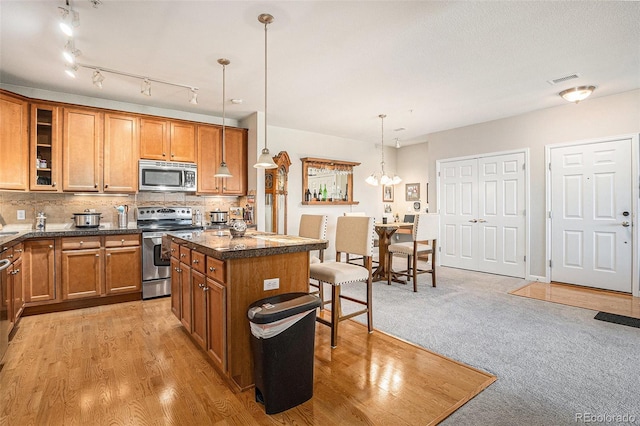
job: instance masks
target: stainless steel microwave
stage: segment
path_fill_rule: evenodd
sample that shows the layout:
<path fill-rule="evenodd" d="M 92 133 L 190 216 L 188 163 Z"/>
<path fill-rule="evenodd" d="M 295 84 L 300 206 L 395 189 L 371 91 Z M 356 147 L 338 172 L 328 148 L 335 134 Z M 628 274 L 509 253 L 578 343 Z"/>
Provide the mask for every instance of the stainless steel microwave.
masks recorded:
<path fill-rule="evenodd" d="M 192 163 L 169 162 L 149 160 L 139 160 L 139 191 L 146 191 L 169 192 L 195 192 L 197 189 L 197 165 Z"/>

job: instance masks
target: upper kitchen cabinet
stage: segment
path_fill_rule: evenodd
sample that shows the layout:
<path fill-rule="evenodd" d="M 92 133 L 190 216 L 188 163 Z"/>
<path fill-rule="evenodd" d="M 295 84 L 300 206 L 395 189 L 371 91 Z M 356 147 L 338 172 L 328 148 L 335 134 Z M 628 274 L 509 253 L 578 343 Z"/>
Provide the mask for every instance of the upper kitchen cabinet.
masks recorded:
<path fill-rule="evenodd" d="M 151 118 L 142 118 L 140 121 L 140 158 L 146 159 L 166 161 L 191 162 L 196 162 L 196 125 L 191 123 Z"/>
<path fill-rule="evenodd" d="M 63 190 L 74 192 L 99 192 L 102 188 L 101 160 L 103 141 L 103 114 L 97 110 L 76 108 L 63 108 Z"/>
<path fill-rule="evenodd" d="M 103 189 L 104 193 L 136 193 L 138 186 L 138 164 L 139 142 L 139 118 L 130 115 L 111 113 L 106 113 L 104 117 L 104 140 Z"/>
<path fill-rule="evenodd" d="M 198 194 L 228 195 L 246 195 L 247 187 L 247 129 L 231 128 L 225 127 L 225 161 L 232 175 L 232 178 L 218 178 L 214 177 L 222 158 L 222 130 L 221 126 L 205 125 L 199 125 L 197 130 L 198 154 Z"/>
<path fill-rule="evenodd" d="M 30 160 L 30 184 L 29 189 L 32 191 L 62 191 L 62 185 L 59 184 L 62 171 L 61 163 L 60 134 L 61 128 L 59 120 L 59 107 L 51 104 L 39 104 L 31 104 L 30 146 L 32 154 Z"/>
<path fill-rule="evenodd" d="M 28 132 L 28 105 L 27 101 L 19 97 L 10 96 L 0 92 L 0 189 L 9 190 L 27 190 L 28 184 L 29 151 Z"/>

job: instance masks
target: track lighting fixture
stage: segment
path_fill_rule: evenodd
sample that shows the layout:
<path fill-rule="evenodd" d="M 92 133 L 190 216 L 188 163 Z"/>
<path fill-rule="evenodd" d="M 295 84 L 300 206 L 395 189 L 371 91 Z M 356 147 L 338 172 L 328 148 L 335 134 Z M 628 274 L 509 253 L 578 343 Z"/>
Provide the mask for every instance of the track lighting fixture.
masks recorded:
<path fill-rule="evenodd" d="M 76 78 L 77 76 L 77 74 L 78 66 L 74 64 L 67 64 L 65 69 L 65 73 L 70 77 L 72 78 Z"/>
<path fill-rule="evenodd" d="M 79 27 L 79 13 L 73 10 L 69 4 L 68 8 L 62 7 L 58 7 L 61 15 L 61 20 L 59 26 L 63 33 L 71 38 L 73 36 L 74 28 Z"/>
<path fill-rule="evenodd" d="M 103 83 L 101 82 L 103 82 L 105 78 L 100 71 L 101 70 L 96 69 L 93 74 L 92 79 L 93 84 L 97 87 L 101 89 L 102 89 Z"/>
<path fill-rule="evenodd" d="M 150 81 L 146 78 L 144 78 L 142 83 L 141 90 L 141 94 L 145 95 L 146 96 L 151 96 L 151 85 Z"/>
<path fill-rule="evenodd" d="M 67 42 L 63 51 L 63 56 L 67 62 L 71 64 L 75 63 L 77 57 L 81 55 L 81 51 L 80 50 L 75 48 L 75 44 L 72 38 L 70 38 Z"/>
<path fill-rule="evenodd" d="M 222 65 L 223 75 L 222 102 L 223 117 L 222 122 L 222 139 L 221 162 L 214 177 L 219 177 L 228 178 L 233 177 L 225 161 L 225 146 L 226 140 L 225 120 L 226 116 L 225 111 L 226 97 L 226 93 L 225 89 L 226 85 L 226 66 L 230 64 L 230 60 L 223 58 L 218 59 L 218 63 Z"/>
<path fill-rule="evenodd" d="M 197 98 L 198 94 L 196 89 L 192 88 L 190 89 L 191 95 L 191 97 L 189 101 L 190 104 L 197 105 L 198 103 Z"/>
<path fill-rule="evenodd" d="M 264 125 L 264 147 L 261 154 L 258 159 L 257 163 L 252 167 L 257 168 L 270 169 L 277 168 L 277 166 L 274 162 L 272 157 L 267 147 L 267 28 L 268 24 L 272 23 L 274 19 L 272 15 L 264 13 L 259 15 L 258 18 L 259 22 L 264 23 L 265 39 L 265 47 L 264 51 L 265 65 L 264 69 L 265 81 L 265 86 Z"/>

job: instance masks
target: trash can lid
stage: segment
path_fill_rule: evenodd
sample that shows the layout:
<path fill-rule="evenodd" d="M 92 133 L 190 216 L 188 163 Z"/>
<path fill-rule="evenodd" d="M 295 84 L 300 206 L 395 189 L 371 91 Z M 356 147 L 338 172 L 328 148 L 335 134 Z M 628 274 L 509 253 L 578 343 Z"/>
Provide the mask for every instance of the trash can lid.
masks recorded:
<path fill-rule="evenodd" d="M 316 296 L 305 293 L 288 293 L 267 298 L 254 302 L 250 307 L 248 311 L 248 316 L 251 322 L 258 324 L 265 324 L 277 321 L 303 312 L 312 310 L 320 306 L 320 299 Z"/>

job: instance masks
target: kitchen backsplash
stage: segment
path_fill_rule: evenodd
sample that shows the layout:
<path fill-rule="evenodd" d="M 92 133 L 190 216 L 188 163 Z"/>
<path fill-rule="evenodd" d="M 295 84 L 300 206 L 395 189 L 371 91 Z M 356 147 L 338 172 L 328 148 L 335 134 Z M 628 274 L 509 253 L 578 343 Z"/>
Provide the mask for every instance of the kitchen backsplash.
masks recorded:
<path fill-rule="evenodd" d="M 231 207 L 244 207 L 246 203 L 246 197 L 230 197 L 200 196 L 188 195 L 184 193 L 158 193 L 148 192 L 124 196 L 97 196 L 51 193 L 25 193 L 0 191 L 0 225 L 5 226 L 17 227 L 26 229 L 32 227 L 37 212 L 43 211 L 47 217 L 47 225 L 66 225 L 73 226 L 73 213 L 82 212 L 86 209 L 93 209 L 102 214 L 101 224 L 117 228 L 117 212 L 114 206 L 129 205 L 129 222 L 133 224 L 136 220 L 135 213 L 136 207 L 153 206 L 186 206 L 202 210 L 204 219 L 208 220 L 208 212 L 218 209 L 222 211 L 229 211 Z M 19 210 L 25 210 L 25 220 L 18 220 L 17 216 Z"/>

